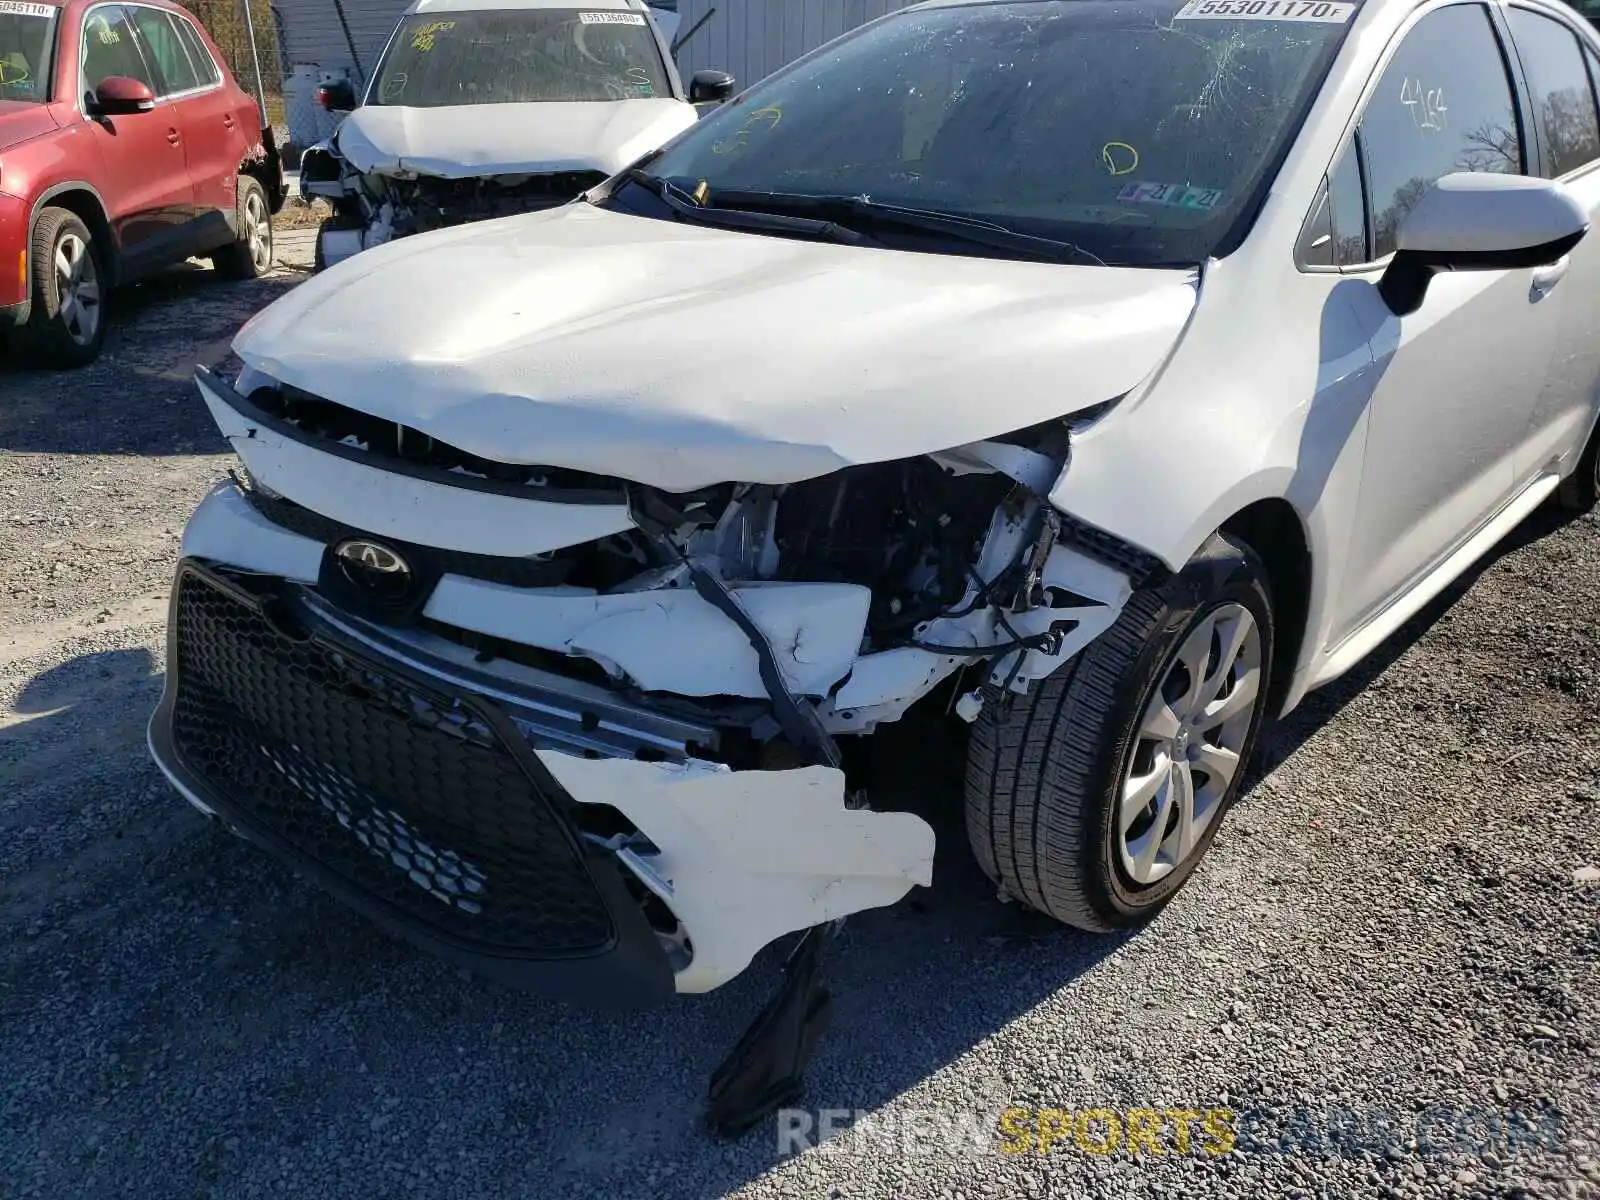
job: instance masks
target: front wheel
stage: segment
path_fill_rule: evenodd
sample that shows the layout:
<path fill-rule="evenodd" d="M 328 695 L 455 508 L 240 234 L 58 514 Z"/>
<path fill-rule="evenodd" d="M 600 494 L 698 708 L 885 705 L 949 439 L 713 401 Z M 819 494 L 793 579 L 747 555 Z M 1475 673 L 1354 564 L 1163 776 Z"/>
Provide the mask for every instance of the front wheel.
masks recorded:
<path fill-rule="evenodd" d="M 225 278 L 232 280 L 247 280 L 259 278 L 272 268 L 274 253 L 272 219 L 267 195 L 259 181 L 251 176 L 241 174 L 238 178 L 236 199 L 237 211 L 235 240 L 212 255 L 213 266 Z"/>
<path fill-rule="evenodd" d="M 1273 611 L 1266 570 L 1250 548 L 1217 534 L 1181 572 L 1161 586 L 1134 593 L 1115 625 L 1065 667 L 1004 710 L 991 703 L 972 730 L 966 782 L 968 835 L 981 868 L 1013 897 L 1070 925 L 1103 933 L 1134 927 L 1156 916 L 1192 873 L 1238 794 L 1264 718 L 1274 643 Z"/>
<path fill-rule="evenodd" d="M 30 241 L 31 316 L 19 339 L 25 352 L 47 366 L 62 368 L 80 367 L 94 360 L 101 351 L 107 331 L 105 304 L 108 282 L 103 251 L 81 219 L 67 209 L 48 207 L 40 211 Z"/>

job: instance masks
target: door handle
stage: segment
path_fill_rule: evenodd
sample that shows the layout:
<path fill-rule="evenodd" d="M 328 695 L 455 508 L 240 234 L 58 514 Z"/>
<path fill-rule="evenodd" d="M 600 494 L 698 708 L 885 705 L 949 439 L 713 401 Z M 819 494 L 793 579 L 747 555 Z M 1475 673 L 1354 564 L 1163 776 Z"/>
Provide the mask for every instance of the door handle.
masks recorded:
<path fill-rule="evenodd" d="M 1531 283 L 1531 291 L 1535 298 L 1542 296 L 1552 290 L 1567 274 L 1570 266 L 1570 257 L 1564 255 L 1554 263 L 1536 269 L 1533 273 Z"/>
<path fill-rule="evenodd" d="M 173 146 L 179 145 L 181 138 L 177 129 L 173 128 L 168 131 L 165 139 Z"/>
<path fill-rule="evenodd" d="M 224 114 L 223 121 L 225 128 L 231 130 L 235 128 L 236 124 L 234 117 L 230 114 Z"/>

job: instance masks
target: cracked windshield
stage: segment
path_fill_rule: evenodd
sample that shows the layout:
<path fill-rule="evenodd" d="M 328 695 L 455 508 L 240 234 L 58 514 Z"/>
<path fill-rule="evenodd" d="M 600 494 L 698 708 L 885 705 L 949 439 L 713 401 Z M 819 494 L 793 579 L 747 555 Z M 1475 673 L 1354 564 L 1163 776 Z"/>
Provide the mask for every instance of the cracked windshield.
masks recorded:
<path fill-rule="evenodd" d="M 384 59 L 368 103 L 420 107 L 529 102 L 611 101 L 632 99 L 673 98 L 661 54 L 646 17 L 638 12 L 531 9 L 414 14 L 402 23 Z"/>
<path fill-rule="evenodd" d="M 17 0 L 0 0 L 0 101 L 42 101 L 46 98 L 48 83 L 47 72 L 56 8 L 38 3 L 22 3 Z"/>
<path fill-rule="evenodd" d="M 1208 254 L 1252 198 L 1337 49 L 1356 5 L 1282 0 L 1195 0 L 1191 3 L 1031 0 L 976 10 L 966 7 L 930 11 L 869 28 L 779 76 L 708 119 L 648 167 L 692 194 L 704 180 L 708 204 L 733 191 L 748 208 L 750 192 L 843 196 L 985 218 L 1034 235 L 1068 239 L 1101 261 L 1142 264 L 1200 261 Z"/>

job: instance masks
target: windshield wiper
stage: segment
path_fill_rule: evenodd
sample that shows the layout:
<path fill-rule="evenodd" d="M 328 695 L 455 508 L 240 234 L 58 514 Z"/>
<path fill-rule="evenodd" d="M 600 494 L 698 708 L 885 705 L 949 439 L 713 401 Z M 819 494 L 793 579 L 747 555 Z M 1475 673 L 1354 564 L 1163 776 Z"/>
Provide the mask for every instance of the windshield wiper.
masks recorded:
<path fill-rule="evenodd" d="M 1105 266 L 1104 260 L 1072 243 L 1025 233 L 988 219 L 952 212 L 911 207 L 875 201 L 868 195 L 851 196 L 717 189 L 712 195 L 718 207 L 743 211 L 753 207 L 825 213 L 841 212 L 889 227 L 937 234 L 974 244 L 1009 250 L 1055 261 L 1079 261 Z"/>
<path fill-rule="evenodd" d="M 625 178 L 653 193 L 681 218 L 692 222 L 719 227 L 767 232 L 787 232 L 859 246 L 875 246 L 880 244 L 870 236 L 828 219 L 821 219 L 700 204 L 693 195 L 664 177 L 653 175 L 639 168 L 633 168 L 625 172 Z"/>

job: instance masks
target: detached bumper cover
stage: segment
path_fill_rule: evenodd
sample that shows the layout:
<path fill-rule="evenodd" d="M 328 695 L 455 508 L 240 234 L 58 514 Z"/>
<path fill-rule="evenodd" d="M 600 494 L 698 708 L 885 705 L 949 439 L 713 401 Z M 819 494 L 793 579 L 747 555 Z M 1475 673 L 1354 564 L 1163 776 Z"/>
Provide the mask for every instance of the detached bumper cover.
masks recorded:
<path fill-rule="evenodd" d="M 716 736 L 696 723 L 641 709 L 603 689 L 520 667 L 481 668 L 468 650 L 420 631 L 385 629 L 333 610 L 294 583 L 277 582 L 299 628 L 286 631 L 268 603 L 189 558 L 182 563 L 174 591 L 166 691 L 151 727 L 151 750 L 169 779 L 195 804 L 312 878 L 362 913 L 427 950 L 504 981 L 585 1003 L 648 1002 L 661 994 L 711 991 L 741 973 L 762 947 L 785 934 L 899 900 L 914 886 L 931 884 L 935 833 L 919 815 L 847 808 L 843 773 L 829 768 L 738 772 L 691 754 Z M 265 558 L 286 567 L 321 550 L 279 544 L 290 536 L 265 523 L 230 523 L 238 565 L 258 574 Z M 656 854 L 617 856 L 577 834 L 579 820 L 591 805 L 620 812 L 658 849 Z M 677 973 L 638 904 L 639 888 L 653 893 L 680 923 L 694 951 Z"/>
<path fill-rule="evenodd" d="M 675 990 L 669 961 L 611 856 L 582 840 L 569 816 L 573 802 L 494 704 L 366 654 L 360 646 L 324 628 L 284 629 L 263 599 L 186 560 L 173 590 L 166 689 L 150 730 L 151 751 L 164 772 L 191 800 L 392 932 L 486 976 L 587 1003 L 630 1006 L 662 1000 Z"/>

